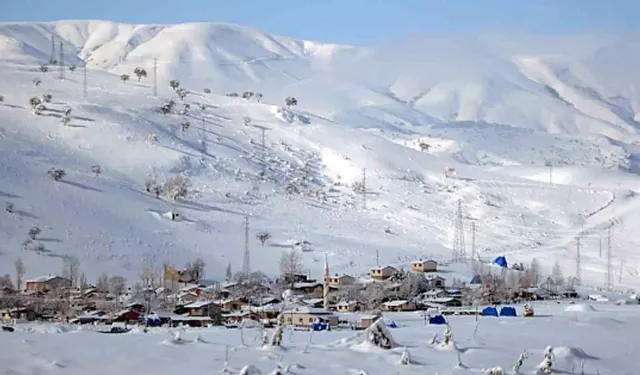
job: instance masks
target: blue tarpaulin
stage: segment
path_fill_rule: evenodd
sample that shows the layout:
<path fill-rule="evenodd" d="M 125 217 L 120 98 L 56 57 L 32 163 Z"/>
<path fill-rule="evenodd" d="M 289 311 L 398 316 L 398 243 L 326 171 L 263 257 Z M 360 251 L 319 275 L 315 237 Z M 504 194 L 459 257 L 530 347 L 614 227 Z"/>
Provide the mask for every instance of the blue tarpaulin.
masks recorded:
<path fill-rule="evenodd" d="M 481 284 L 481 281 L 479 276 L 477 274 L 475 277 L 474 275 L 470 282 L 470 284 Z"/>
<path fill-rule="evenodd" d="M 446 324 L 446 321 L 443 315 L 437 315 L 429 317 L 429 324 Z"/>
<path fill-rule="evenodd" d="M 330 326 L 328 323 L 316 322 L 317 323 L 312 323 L 312 329 L 315 331 L 321 331 L 325 330 L 330 331 Z"/>
<path fill-rule="evenodd" d="M 494 263 L 500 265 L 498 266 L 505 267 L 505 269 L 508 265 L 506 258 L 503 256 L 499 256 L 494 259 Z"/>
<path fill-rule="evenodd" d="M 500 312 L 500 316 L 517 316 L 516 309 L 513 307 L 509 306 L 505 306 L 501 308 Z"/>
<path fill-rule="evenodd" d="M 159 317 L 155 316 L 148 316 L 146 320 L 146 325 L 150 327 L 156 327 L 161 325 L 161 320 Z"/>
<path fill-rule="evenodd" d="M 481 315 L 484 316 L 495 316 L 495 317 L 499 316 L 498 313 L 497 309 L 494 307 L 488 306 L 490 307 L 485 307 L 482 311 Z"/>
<path fill-rule="evenodd" d="M 387 323 L 387 326 L 391 328 L 397 328 L 397 323 L 396 325 L 395 321 L 390 321 L 392 322 Z"/>

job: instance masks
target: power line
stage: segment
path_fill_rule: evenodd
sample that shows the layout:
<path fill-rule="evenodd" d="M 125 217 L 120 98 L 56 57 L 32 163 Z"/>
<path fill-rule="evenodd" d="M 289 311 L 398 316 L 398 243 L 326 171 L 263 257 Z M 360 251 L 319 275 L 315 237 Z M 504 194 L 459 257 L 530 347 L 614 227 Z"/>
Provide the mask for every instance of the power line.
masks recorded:
<path fill-rule="evenodd" d="M 55 35 L 52 34 L 51 39 L 51 54 L 49 64 L 54 64 L 55 62 Z"/>

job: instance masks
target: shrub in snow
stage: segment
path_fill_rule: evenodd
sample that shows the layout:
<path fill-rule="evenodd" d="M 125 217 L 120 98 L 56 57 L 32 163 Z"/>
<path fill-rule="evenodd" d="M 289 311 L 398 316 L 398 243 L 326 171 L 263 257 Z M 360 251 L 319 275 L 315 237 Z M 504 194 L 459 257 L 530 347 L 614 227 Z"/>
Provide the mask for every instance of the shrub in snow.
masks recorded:
<path fill-rule="evenodd" d="M 175 90 L 177 95 L 178 95 L 181 100 L 185 100 L 183 99 L 188 95 L 188 91 L 186 89 L 180 88 L 176 90 Z"/>
<path fill-rule="evenodd" d="M 259 93 L 255 93 L 255 96 L 254 96 L 256 100 L 256 101 L 260 102 L 261 98 L 262 100 L 263 94 Z"/>
<path fill-rule="evenodd" d="M 32 227 L 28 232 L 28 236 L 31 240 L 35 240 L 37 236 L 41 233 L 41 229 L 38 227 Z"/>
<path fill-rule="evenodd" d="M 14 211 L 14 204 L 10 202 L 5 202 L 5 211 L 8 213 L 13 213 Z"/>
<path fill-rule="evenodd" d="M 49 72 L 48 71 L 48 66 L 45 64 L 41 64 L 39 68 L 40 72 L 45 73 Z"/>
<path fill-rule="evenodd" d="M 64 115 L 66 116 L 70 116 L 72 111 L 73 110 L 69 107 L 66 107 L 64 110 Z"/>
<path fill-rule="evenodd" d="M 259 369 L 252 365 L 247 365 L 243 367 L 239 373 L 239 375 L 262 375 L 261 371 Z"/>
<path fill-rule="evenodd" d="M 520 355 L 518 358 L 516 363 L 513 368 L 513 371 L 517 373 L 523 364 L 524 360 L 528 358 L 529 356 L 529 355 L 525 349 Z"/>
<path fill-rule="evenodd" d="M 52 168 L 48 170 L 47 173 L 52 179 L 56 181 L 60 181 L 66 174 L 66 172 L 64 170 L 56 168 Z"/>
<path fill-rule="evenodd" d="M 71 119 L 70 117 L 65 115 L 65 116 L 62 117 L 61 120 L 62 125 L 66 126 L 67 125 L 70 123 Z"/>
<path fill-rule="evenodd" d="M 45 103 L 50 103 L 52 99 L 52 95 L 50 94 L 44 94 L 42 97 L 42 101 Z"/>
<path fill-rule="evenodd" d="M 443 345 L 446 346 L 451 345 L 453 342 L 452 332 L 449 325 L 447 324 L 445 328 L 444 334 L 444 338 Z"/>
<path fill-rule="evenodd" d="M 242 95 L 242 98 L 245 99 L 249 99 L 253 97 L 254 95 L 254 93 L 249 91 L 245 91 Z"/>
<path fill-rule="evenodd" d="M 285 100 L 285 102 L 286 106 L 290 107 L 293 106 L 297 106 L 298 102 L 296 98 L 294 97 L 287 97 Z"/>
<path fill-rule="evenodd" d="M 137 66 L 134 70 L 134 74 L 138 79 L 138 81 L 140 81 L 142 77 L 147 77 L 147 73 L 145 69 L 138 67 Z"/>
<path fill-rule="evenodd" d="M 352 188 L 353 192 L 357 194 L 363 194 L 365 190 L 365 187 L 363 183 L 359 181 L 353 183 Z"/>
<path fill-rule="evenodd" d="M 165 115 L 171 113 L 175 105 L 175 103 L 173 100 L 169 100 L 160 107 L 160 110 L 163 115 Z"/>
<path fill-rule="evenodd" d="M 504 375 L 504 370 L 500 367 L 491 367 L 493 368 L 488 368 L 482 369 L 482 374 L 485 375 Z"/>
<path fill-rule="evenodd" d="M 45 104 L 38 104 L 33 110 L 34 115 L 38 115 L 38 116 L 42 115 L 42 113 L 46 110 L 47 110 L 46 106 L 43 105 Z"/>
<path fill-rule="evenodd" d="M 102 170 L 100 165 L 93 165 L 91 168 L 92 174 L 93 172 L 96 176 L 97 178 L 102 172 Z"/>
<path fill-rule="evenodd" d="M 419 146 L 421 151 L 426 152 L 424 151 L 428 151 L 430 147 L 430 145 L 428 145 L 428 144 L 424 142 L 420 142 Z"/>
<path fill-rule="evenodd" d="M 256 238 L 260 241 L 262 246 L 264 246 L 265 242 L 269 239 L 271 238 L 271 234 L 267 232 L 261 232 L 257 234 L 256 233 Z"/>
<path fill-rule="evenodd" d="M 178 80 L 170 80 L 169 82 L 169 86 L 175 91 L 180 85 L 180 81 Z"/>
<path fill-rule="evenodd" d="M 546 374 L 550 374 L 552 371 L 553 352 L 553 348 L 551 346 L 547 346 L 545 349 L 544 354 L 544 358 L 543 360 L 538 367 L 538 369 Z"/>
<path fill-rule="evenodd" d="M 185 118 L 183 118 L 180 123 L 181 128 L 182 132 L 186 132 L 190 126 L 190 122 Z"/>
<path fill-rule="evenodd" d="M 0 95 L 0 103 L 4 102 L 4 98 L 5 100 L 4 96 Z"/>
<path fill-rule="evenodd" d="M 208 88 L 206 88 L 202 91 L 204 91 L 204 93 L 210 94 L 211 92 L 212 91 Z"/>
<path fill-rule="evenodd" d="M 71 65 L 67 68 L 72 72 L 73 72 L 75 71 L 77 67 L 75 65 Z"/>
<path fill-rule="evenodd" d="M 34 78 L 32 81 L 32 83 L 35 84 L 33 85 L 37 87 L 41 84 L 41 80 L 38 78 Z"/>
<path fill-rule="evenodd" d="M 120 78 L 124 84 L 125 83 L 129 80 L 130 76 L 126 74 L 122 74 L 120 77 Z"/>
<path fill-rule="evenodd" d="M 176 200 L 179 198 L 186 198 L 189 192 L 189 189 L 191 184 L 188 178 L 181 176 L 175 176 L 166 181 L 161 190 L 167 196 L 172 200 Z"/>
<path fill-rule="evenodd" d="M 34 109 L 43 102 L 37 97 L 31 97 L 29 100 L 29 105 Z"/>
<path fill-rule="evenodd" d="M 410 354 L 406 347 L 405 346 L 400 360 L 400 364 L 404 365 L 408 365 L 412 363 L 411 362 Z"/>
<path fill-rule="evenodd" d="M 233 92 L 231 93 L 227 93 L 226 96 L 231 97 L 237 97 L 239 96 L 238 93 Z"/>
<path fill-rule="evenodd" d="M 243 117 L 243 125 L 245 126 L 249 126 L 251 122 L 251 119 L 248 117 Z"/>
<path fill-rule="evenodd" d="M 283 324 L 279 324 L 276 329 L 272 337 L 271 344 L 273 346 L 280 346 L 282 343 L 284 326 Z"/>

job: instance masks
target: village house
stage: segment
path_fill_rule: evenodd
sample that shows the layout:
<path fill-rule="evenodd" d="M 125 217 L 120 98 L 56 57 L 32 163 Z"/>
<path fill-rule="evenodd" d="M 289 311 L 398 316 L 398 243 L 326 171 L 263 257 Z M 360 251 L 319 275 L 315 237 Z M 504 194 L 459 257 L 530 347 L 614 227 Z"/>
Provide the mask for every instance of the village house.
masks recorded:
<path fill-rule="evenodd" d="M 434 260 L 424 260 L 420 259 L 411 263 L 411 267 L 412 271 L 417 272 L 436 272 L 437 270 L 437 262 Z"/>
<path fill-rule="evenodd" d="M 24 307 L 15 308 L 0 310 L 0 321 L 8 322 L 14 319 L 32 321 L 36 319 L 36 314 L 34 310 L 30 308 Z"/>
<path fill-rule="evenodd" d="M 338 287 L 340 286 L 351 285 L 355 283 L 356 279 L 353 277 L 349 275 L 344 274 L 340 276 L 339 277 L 337 273 L 335 276 L 329 278 L 329 285 Z"/>
<path fill-rule="evenodd" d="M 312 279 L 311 280 L 307 274 L 298 273 L 300 274 L 283 275 L 282 278 L 282 282 L 286 284 L 295 283 L 312 282 L 316 282 L 316 280 Z"/>
<path fill-rule="evenodd" d="M 170 265 L 165 265 L 163 271 L 163 283 L 162 287 L 170 290 L 175 292 L 180 288 L 187 286 L 187 285 L 195 283 L 196 281 L 188 271 L 184 270 L 179 270 L 174 267 Z"/>
<path fill-rule="evenodd" d="M 337 304 L 336 305 L 336 310 L 339 312 L 354 312 L 359 310 L 359 306 L 357 302 L 358 301 L 342 301 Z"/>
<path fill-rule="evenodd" d="M 297 282 L 293 284 L 293 290 L 297 292 L 309 295 L 317 296 L 321 296 L 323 291 L 323 284 L 319 282 Z"/>
<path fill-rule="evenodd" d="M 139 312 L 129 308 L 120 311 L 114 314 L 113 313 L 113 317 L 112 321 L 115 322 L 137 322 L 141 314 Z"/>
<path fill-rule="evenodd" d="M 395 268 L 390 266 L 387 266 L 383 267 L 376 267 L 371 269 L 370 274 L 371 278 L 379 281 L 388 279 L 398 272 L 399 271 Z"/>
<path fill-rule="evenodd" d="M 221 311 L 225 311 L 227 312 L 241 310 L 242 307 L 244 303 L 242 301 L 235 299 L 222 299 L 220 300 L 216 300 L 215 303 L 216 304 L 221 308 Z"/>
<path fill-rule="evenodd" d="M 47 293 L 51 291 L 58 290 L 71 287 L 71 280 L 58 276 L 44 276 L 35 279 L 27 280 L 26 283 L 26 292 L 33 293 Z"/>
<path fill-rule="evenodd" d="M 390 312 L 405 311 L 413 311 L 417 310 L 415 302 L 407 300 L 397 300 L 393 301 L 389 301 L 382 304 L 382 310 Z"/>
<path fill-rule="evenodd" d="M 255 312 L 249 311 L 237 311 L 239 312 L 234 312 L 223 314 L 222 313 L 222 317 L 226 324 L 236 325 L 240 324 L 243 320 L 250 320 L 260 322 L 261 316 Z"/>
<path fill-rule="evenodd" d="M 328 323 L 331 328 L 337 328 L 339 323 L 338 316 L 331 312 L 320 308 L 314 308 L 303 306 L 299 306 L 283 311 L 281 314 L 279 319 L 283 319 L 286 324 L 290 324 L 299 327 L 309 327 L 316 322 Z"/>
<path fill-rule="evenodd" d="M 218 318 L 221 313 L 221 306 L 217 304 L 212 301 L 197 301 L 190 304 L 183 306 L 188 311 L 188 315 L 194 317 L 203 317 Z"/>
<path fill-rule="evenodd" d="M 427 274 L 426 276 L 427 284 L 429 289 L 435 289 L 444 288 L 445 286 L 446 279 L 436 274 Z"/>

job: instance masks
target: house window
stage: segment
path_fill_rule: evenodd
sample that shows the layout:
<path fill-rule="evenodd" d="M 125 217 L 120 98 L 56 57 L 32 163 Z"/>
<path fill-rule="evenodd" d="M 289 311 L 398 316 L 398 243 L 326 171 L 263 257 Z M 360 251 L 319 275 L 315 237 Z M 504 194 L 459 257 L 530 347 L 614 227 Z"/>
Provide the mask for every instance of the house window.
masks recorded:
<path fill-rule="evenodd" d="M 313 323 L 313 319 L 311 316 L 309 319 L 309 323 Z"/>
<path fill-rule="evenodd" d="M 299 318 L 299 323 L 303 323 L 303 318 Z"/>

